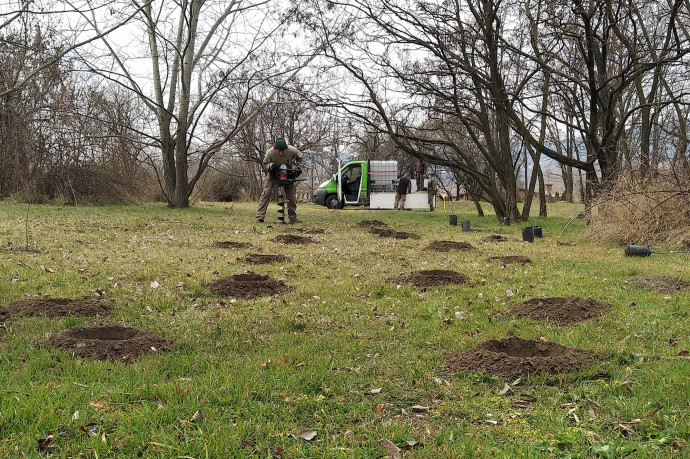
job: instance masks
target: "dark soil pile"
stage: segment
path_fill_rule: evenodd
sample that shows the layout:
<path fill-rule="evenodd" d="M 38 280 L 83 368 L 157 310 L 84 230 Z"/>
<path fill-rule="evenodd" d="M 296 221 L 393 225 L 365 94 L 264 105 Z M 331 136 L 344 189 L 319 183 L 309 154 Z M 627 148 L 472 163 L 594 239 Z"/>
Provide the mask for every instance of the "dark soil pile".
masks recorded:
<path fill-rule="evenodd" d="M 417 234 L 404 232 L 398 232 L 394 230 L 377 228 L 370 228 L 370 233 L 377 234 L 381 237 L 391 238 L 396 239 L 421 239 Z"/>
<path fill-rule="evenodd" d="M 267 276 L 251 272 L 235 275 L 225 278 L 220 279 L 207 286 L 214 292 L 224 296 L 248 299 L 266 295 L 270 295 L 282 293 L 290 288 L 282 281 L 273 279 Z"/>
<path fill-rule="evenodd" d="M 217 248 L 226 249 L 236 249 L 247 248 L 252 247 L 250 243 L 243 242 L 225 241 L 218 241 L 213 244 L 213 247 Z"/>
<path fill-rule="evenodd" d="M 87 357 L 104 360 L 109 359 L 113 360 L 120 359 L 130 360 L 141 355 L 153 354 L 162 350 L 167 350 L 171 342 L 144 330 L 119 326 L 103 326 L 99 327 L 74 327 L 52 336 L 47 342 L 52 346 Z"/>
<path fill-rule="evenodd" d="M 489 374 L 506 378 L 516 378 L 520 375 L 542 373 L 554 374 L 574 371 L 590 362 L 594 358 L 594 353 L 590 351 L 569 347 L 545 341 L 527 340 L 515 337 L 511 337 L 501 340 L 492 340 L 483 342 L 458 355 L 450 356 L 446 359 L 447 366 L 454 372 L 468 372 L 479 371 Z"/>
<path fill-rule="evenodd" d="M 637 287 L 647 288 L 658 293 L 669 294 L 678 293 L 676 292 L 690 288 L 690 283 L 684 281 L 679 279 L 666 276 L 652 276 L 638 275 L 629 279 L 628 282 Z"/>
<path fill-rule="evenodd" d="M 601 315 L 610 309 L 610 305 L 591 298 L 584 299 L 572 296 L 570 297 L 534 298 L 515 305 L 503 314 L 518 317 L 527 317 L 537 320 L 548 320 L 558 325 L 571 325 L 579 323 Z"/>
<path fill-rule="evenodd" d="M 364 220 L 357 223 L 358 226 L 366 228 L 374 228 L 383 227 L 387 226 L 387 224 L 379 220 Z"/>
<path fill-rule="evenodd" d="M 425 249 L 440 252 L 446 252 L 452 250 L 473 250 L 474 248 L 472 245 L 466 242 L 446 241 L 434 241 L 429 244 Z"/>
<path fill-rule="evenodd" d="M 34 298 L 17 301 L 9 304 L 3 313 L 8 316 L 35 316 L 62 317 L 70 315 L 79 316 L 103 316 L 111 314 L 111 306 L 108 302 L 94 299 L 45 298 Z"/>
<path fill-rule="evenodd" d="M 488 236 L 481 239 L 480 242 L 484 243 L 499 242 L 505 242 L 508 240 L 505 236 L 494 234 L 495 235 Z"/>
<path fill-rule="evenodd" d="M 490 257 L 489 260 L 494 261 L 498 261 L 504 265 L 512 263 L 519 263 L 523 265 L 532 262 L 529 258 L 522 256 L 498 256 L 494 257 Z"/>
<path fill-rule="evenodd" d="M 418 287 L 424 287 L 435 286 L 445 284 L 464 284 L 468 282 L 468 278 L 463 274 L 450 270 L 423 270 L 414 272 L 402 280 L 405 282 L 410 283 Z"/>
<path fill-rule="evenodd" d="M 276 241 L 286 244 L 305 244 L 314 242 L 312 238 L 308 237 L 288 234 L 281 234 L 276 237 Z"/>
<path fill-rule="evenodd" d="M 254 264 L 267 264 L 271 263 L 284 262 L 289 260 L 289 257 L 284 255 L 278 254 L 260 254 L 252 253 L 247 255 L 244 257 L 238 257 L 237 260 L 239 261 L 243 261 Z"/>

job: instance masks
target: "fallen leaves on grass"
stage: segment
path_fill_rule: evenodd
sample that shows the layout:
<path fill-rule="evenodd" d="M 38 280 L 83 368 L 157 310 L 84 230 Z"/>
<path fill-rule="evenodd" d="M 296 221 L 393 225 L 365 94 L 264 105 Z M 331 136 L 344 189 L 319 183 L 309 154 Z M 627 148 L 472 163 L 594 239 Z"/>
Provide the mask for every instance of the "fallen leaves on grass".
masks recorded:
<path fill-rule="evenodd" d="M 387 439 L 383 439 L 380 443 L 382 447 L 386 450 L 387 455 L 392 459 L 401 459 L 401 451 L 394 443 Z"/>
<path fill-rule="evenodd" d="M 316 437 L 317 436 L 317 432 L 313 430 L 305 430 L 296 435 L 296 437 L 308 442 L 309 442 L 313 441 Z"/>
<path fill-rule="evenodd" d="M 55 443 L 53 435 L 50 435 L 42 439 L 38 439 L 37 444 L 38 442 L 38 450 L 39 454 L 48 454 L 49 450 L 56 447 L 56 443 Z"/>

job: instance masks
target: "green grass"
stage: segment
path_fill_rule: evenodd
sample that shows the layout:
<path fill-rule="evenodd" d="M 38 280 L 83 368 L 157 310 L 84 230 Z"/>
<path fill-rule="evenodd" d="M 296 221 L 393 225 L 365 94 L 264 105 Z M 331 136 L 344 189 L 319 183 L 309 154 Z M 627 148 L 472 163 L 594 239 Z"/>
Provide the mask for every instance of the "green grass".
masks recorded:
<path fill-rule="evenodd" d="M 500 228 L 492 216 L 477 218 L 470 203 L 453 203 L 453 213 L 483 232 L 462 233 L 459 226 L 448 225 L 448 213 L 374 211 L 355 209 L 332 211 L 309 204 L 299 204 L 300 229 L 325 229 L 308 245 L 286 245 L 273 241 L 277 235 L 295 230 L 293 226 L 254 224 L 255 204 L 201 204 L 186 210 L 170 210 L 161 205 L 86 207 L 31 206 L 28 210 L 28 238 L 32 251 L 25 251 L 27 206 L 0 203 L 0 306 L 34 295 L 82 298 L 101 288 L 115 307 L 110 318 L 10 318 L 0 330 L 0 457 L 37 456 L 37 442 L 53 434 L 54 446 L 48 454 L 58 457 L 381 457 L 387 454 L 380 441 L 387 438 L 401 448 L 405 457 L 683 457 L 690 454 L 690 361 L 677 358 L 678 351 L 690 348 L 688 320 L 690 294 L 662 295 L 625 284 L 630 276 L 643 273 L 688 278 L 686 255 L 653 255 L 648 258 L 624 258 L 622 246 L 588 240 L 583 220 L 571 220 L 582 208 L 562 203 L 551 205 L 549 219 L 529 221 L 543 227 L 545 238 L 528 244 L 521 241 L 520 224 Z M 499 395 L 506 381 L 482 374 L 450 374 L 443 359 L 486 340 L 504 338 L 510 334 L 593 350 L 602 355 L 599 362 L 572 374 L 522 378 L 508 395 Z M 68 328 L 96 323 L 117 324 L 145 328 L 174 341 L 174 350 L 128 363 L 92 361 L 47 347 L 48 336 Z M 527 320 L 496 319 L 493 314 L 527 298 L 573 295 L 609 302 L 613 309 L 601 318 L 571 328 Z M 209 293 L 206 283 L 248 270 L 284 280 L 293 290 L 280 296 L 233 301 Z M 394 278 L 422 269 L 452 269 L 468 276 L 471 283 L 422 289 L 394 282 Z M 392 229 L 417 233 L 420 240 L 384 240 L 355 225 L 366 218 L 386 221 Z M 470 241 L 475 251 L 441 253 L 424 250 L 434 240 Z M 247 265 L 236 258 L 255 252 L 290 256 L 283 264 Z M 489 256 L 525 255 L 533 264 L 501 266 L 487 260 Z M 236 250 L 212 248 L 215 241 L 251 242 L 252 248 Z M 480 243 L 480 239 L 499 230 L 512 239 L 504 243 Z M 311 443 L 295 437 L 305 429 L 318 432 Z M 96 423 L 100 434 L 91 437 L 79 428 Z M 188 422 L 198 409 L 204 414 L 202 421 Z M 430 407 L 419 414 L 411 409 L 414 404 Z M 526 409 L 513 404 L 522 399 L 531 401 Z M 271 203 L 267 223 L 277 216 Z"/>

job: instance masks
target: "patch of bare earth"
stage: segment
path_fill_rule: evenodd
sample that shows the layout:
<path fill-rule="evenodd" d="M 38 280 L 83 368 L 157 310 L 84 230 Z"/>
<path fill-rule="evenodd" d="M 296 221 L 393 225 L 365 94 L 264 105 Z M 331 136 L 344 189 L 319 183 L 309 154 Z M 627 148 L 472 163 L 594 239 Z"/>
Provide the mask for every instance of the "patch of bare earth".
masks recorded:
<path fill-rule="evenodd" d="M 517 317 L 526 317 L 536 320 L 547 320 L 560 326 L 577 324 L 596 317 L 600 316 L 610 309 L 610 305 L 591 298 L 584 299 L 578 297 L 572 296 L 567 297 L 535 298 L 516 304 L 502 314 Z"/>
<path fill-rule="evenodd" d="M 497 261 L 504 265 L 512 263 L 519 263 L 523 265 L 533 262 L 527 257 L 521 256 L 497 256 L 495 257 L 490 257 L 489 260 L 493 261 Z"/>
<path fill-rule="evenodd" d="M 295 235 L 287 234 L 282 234 L 277 236 L 275 240 L 282 243 L 287 244 L 306 244 L 314 242 L 312 238 L 304 236 Z"/>
<path fill-rule="evenodd" d="M 62 317 L 71 315 L 76 316 L 105 316 L 111 314 L 111 307 L 110 302 L 93 299 L 48 298 L 31 298 L 10 303 L 5 309 L 4 314 L 8 316 L 35 316 Z"/>
<path fill-rule="evenodd" d="M 213 292 L 224 296 L 247 299 L 253 298 L 261 296 L 279 294 L 290 289 L 283 281 L 273 279 L 267 276 L 251 272 L 235 275 L 220 279 L 208 285 Z"/>
<path fill-rule="evenodd" d="M 403 239 L 421 239 L 417 234 L 404 232 L 398 232 L 394 230 L 389 229 L 375 228 L 371 228 L 370 232 L 384 238 Z"/>
<path fill-rule="evenodd" d="M 466 242 L 449 241 L 445 241 L 434 241 L 429 244 L 425 249 L 440 252 L 445 252 L 453 250 L 473 250 L 474 248 L 472 245 Z"/>
<path fill-rule="evenodd" d="M 476 371 L 506 378 L 516 378 L 521 375 L 541 373 L 547 373 L 551 374 L 571 372 L 589 363 L 594 358 L 594 353 L 589 351 L 540 340 L 527 340 L 515 337 L 511 337 L 501 340 L 492 340 L 483 342 L 459 354 L 447 357 L 446 361 L 448 368 L 455 372 L 472 372 Z"/>
<path fill-rule="evenodd" d="M 86 357 L 103 360 L 107 359 L 114 360 L 131 360 L 139 356 L 153 354 L 168 349 L 171 342 L 148 331 L 140 329 L 117 326 L 101 326 L 99 327 L 74 327 L 52 336 L 47 342 L 52 346 Z"/>
<path fill-rule="evenodd" d="M 496 234 L 490 236 L 488 236 L 481 239 L 480 242 L 484 243 L 499 242 L 505 242 L 509 239 L 508 238 L 504 236 Z"/>
<path fill-rule="evenodd" d="M 364 220 L 359 222 L 358 221 L 357 226 L 358 226 L 366 228 L 373 228 L 384 227 L 388 225 L 386 223 L 379 220 Z"/>
<path fill-rule="evenodd" d="M 218 241 L 213 244 L 213 247 L 217 248 L 226 249 L 236 249 L 247 248 L 251 247 L 251 244 L 246 242 L 223 241 Z"/>
<path fill-rule="evenodd" d="M 252 253 L 247 255 L 244 257 L 238 257 L 237 260 L 247 262 L 253 264 L 261 264 L 278 263 L 288 261 L 289 257 L 284 255 L 278 254 L 260 254 Z"/>
<path fill-rule="evenodd" d="M 410 283 L 418 287 L 427 287 L 448 284 L 465 284 L 469 281 L 466 275 L 450 270 L 424 270 L 411 273 L 410 275 L 402 279 L 405 282 Z"/>
<path fill-rule="evenodd" d="M 664 294 L 673 294 L 690 288 L 690 283 L 684 281 L 680 279 L 667 276 L 657 276 L 637 275 L 629 279 L 628 282 L 634 286 L 638 287 L 647 288 L 653 291 Z"/>

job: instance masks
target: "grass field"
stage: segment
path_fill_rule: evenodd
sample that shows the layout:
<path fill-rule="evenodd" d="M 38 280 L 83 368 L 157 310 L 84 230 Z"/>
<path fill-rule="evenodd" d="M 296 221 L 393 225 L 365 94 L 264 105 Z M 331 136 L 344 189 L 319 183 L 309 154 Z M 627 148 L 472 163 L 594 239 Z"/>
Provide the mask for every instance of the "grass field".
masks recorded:
<path fill-rule="evenodd" d="M 91 299 L 96 292 L 114 305 L 111 317 L 6 317 L 0 328 L 0 457 L 287 457 L 451 457 L 690 457 L 690 380 L 689 291 L 663 295 L 628 283 L 630 276 L 645 274 L 690 279 L 687 254 L 625 258 L 621 246 L 588 240 L 583 220 L 572 218 L 582 210 L 578 205 L 550 204 L 550 218 L 529 222 L 543 227 L 544 237 L 531 244 L 521 241 L 520 225 L 498 226 L 493 216 L 477 218 L 471 204 L 455 203 L 452 211 L 478 231 L 466 233 L 448 223 L 448 212 L 350 210 L 331 211 L 311 204 L 299 204 L 300 225 L 279 225 L 273 202 L 264 224 L 254 223 L 255 203 L 199 204 L 187 210 L 169 210 L 161 204 L 97 207 L 0 205 L 0 310 L 11 302 L 41 296 Z M 479 373 L 451 373 L 445 359 L 484 341 L 512 335 L 595 351 L 599 357 L 594 364 L 568 374 L 524 376 L 514 381 Z M 169 350 L 126 362 L 83 358 L 49 346 L 46 340 L 69 327 L 112 323 L 145 329 L 174 342 Z M 495 316 L 515 303 L 537 297 L 573 296 L 609 302 L 611 309 L 604 316 L 573 326 Z M 286 293 L 247 300 L 215 296 L 206 284 L 248 270 L 284 281 L 291 289 Z M 468 276 L 469 284 L 420 288 L 395 280 L 415 270 L 450 269 Z M 357 225 L 358 221 L 379 219 L 395 230 L 416 233 L 421 239 L 384 239 Z M 431 241 L 469 241 L 475 250 L 440 253 L 424 249 Z M 288 255 L 284 263 L 251 265 L 237 259 L 249 253 Z M 488 260 L 489 256 L 526 255 L 533 263 L 503 265 Z M 309 236 L 314 242 L 301 245 L 277 243 L 275 237 L 285 233 Z M 242 249 L 214 248 L 219 240 L 251 243 Z M 507 236 L 508 242 L 480 243 L 491 233 Z"/>

